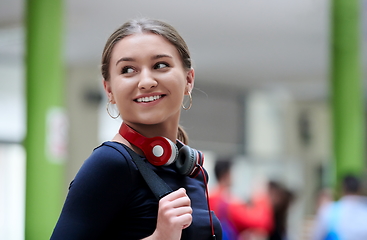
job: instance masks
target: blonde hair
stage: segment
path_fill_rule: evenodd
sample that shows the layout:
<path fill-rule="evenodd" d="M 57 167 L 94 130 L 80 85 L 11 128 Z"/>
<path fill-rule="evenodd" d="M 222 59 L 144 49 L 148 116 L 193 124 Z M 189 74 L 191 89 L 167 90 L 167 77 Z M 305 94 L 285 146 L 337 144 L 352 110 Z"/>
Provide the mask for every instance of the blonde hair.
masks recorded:
<path fill-rule="evenodd" d="M 106 43 L 102 54 L 101 73 L 105 81 L 109 81 L 110 75 L 109 70 L 112 51 L 115 45 L 121 40 L 126 37 L 134 34 L 147 32 L 152 33 L 159 35 L 163 37 L 171 43 L 178 50 L 184 69 L 191 70 L 191 62 L 190 53 L 187 44 L 174 27 L 166 23 L 159 20 L 145 18 L 141 18 L 128 21 L 116 30 L 111 35 L 108 39 Z M 179 125 L 178 128 L 177 139 L 181 141 L 186 144 L 188 144 L 188 136 L 183 127 Z"/>

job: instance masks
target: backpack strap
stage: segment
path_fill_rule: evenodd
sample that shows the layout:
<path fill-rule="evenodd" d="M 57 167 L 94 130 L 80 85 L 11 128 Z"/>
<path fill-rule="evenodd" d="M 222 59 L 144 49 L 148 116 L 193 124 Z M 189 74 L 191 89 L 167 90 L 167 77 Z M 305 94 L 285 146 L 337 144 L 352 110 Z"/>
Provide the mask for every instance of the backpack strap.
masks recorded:
<path fill-rule="evenodd" d="M 157 200 L 159 200 L 165 196 L 173 191 L 152 169 L 148 167 L 141 157 L 128 147 L 124 145 L 123 144 L 124 147 L 128 152 L 138 169 L 145 181 L 155 196 Z"/>

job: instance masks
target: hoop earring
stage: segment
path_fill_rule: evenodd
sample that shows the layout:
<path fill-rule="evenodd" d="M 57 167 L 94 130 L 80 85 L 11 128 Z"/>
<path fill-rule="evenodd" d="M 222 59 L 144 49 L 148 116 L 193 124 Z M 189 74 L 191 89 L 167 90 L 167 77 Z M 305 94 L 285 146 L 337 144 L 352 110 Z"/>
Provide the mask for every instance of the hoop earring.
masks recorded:
<path fill-rule="evenodd" d="M 116 119 L 120 116 L 120 114 L 119 112 L 117 116 L 112 116 L 110 113 L 109 108 L 111 101 L 108 101 L 107 106 L 106 104 L 106 109 L 108 114 L 111 118 Z"/>
<path fill-rule="evenodd" d="M 192 98 L 191 93 L 192 92 L 188 91 L 189 97 L 190 103 L 189 101 L 189 106 L 187 107 L 184 106 L 184 103 L 182 103 L 182 108 L 185 110 L 189 110 L 192 106 Z"/>

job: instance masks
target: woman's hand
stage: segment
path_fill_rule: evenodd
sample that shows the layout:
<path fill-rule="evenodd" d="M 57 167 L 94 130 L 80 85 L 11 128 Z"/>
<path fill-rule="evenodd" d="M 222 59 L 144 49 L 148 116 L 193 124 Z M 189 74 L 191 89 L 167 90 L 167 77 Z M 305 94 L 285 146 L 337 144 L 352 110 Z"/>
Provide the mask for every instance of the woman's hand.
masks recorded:
<path fill-rule="evenodd" d="M 192 213 L 191 202 L 184 188 L 180 188 L 164 197 L 159 201 L 159 207 L 158 211 L 157 226 L 154 234 L 150 237 L 154 237 L 151 239 L 170 240 L 178 240 L 181 238 L 182 230 L 186 228 L 191 225 L 192 219 Z"/>

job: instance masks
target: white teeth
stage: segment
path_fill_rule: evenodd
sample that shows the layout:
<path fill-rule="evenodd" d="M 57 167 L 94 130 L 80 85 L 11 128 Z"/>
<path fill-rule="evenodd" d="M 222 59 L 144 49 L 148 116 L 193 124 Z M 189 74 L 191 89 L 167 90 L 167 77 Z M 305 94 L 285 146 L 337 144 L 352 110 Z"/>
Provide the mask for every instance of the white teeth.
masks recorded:
<path fill-rule="evenodd" d="M 161 98 L 161 96 L 159 95 L 155 96 L 153 96 L 147 97 L 139 98 L 135 101 L 140 102 L 151 102 Z"/>

